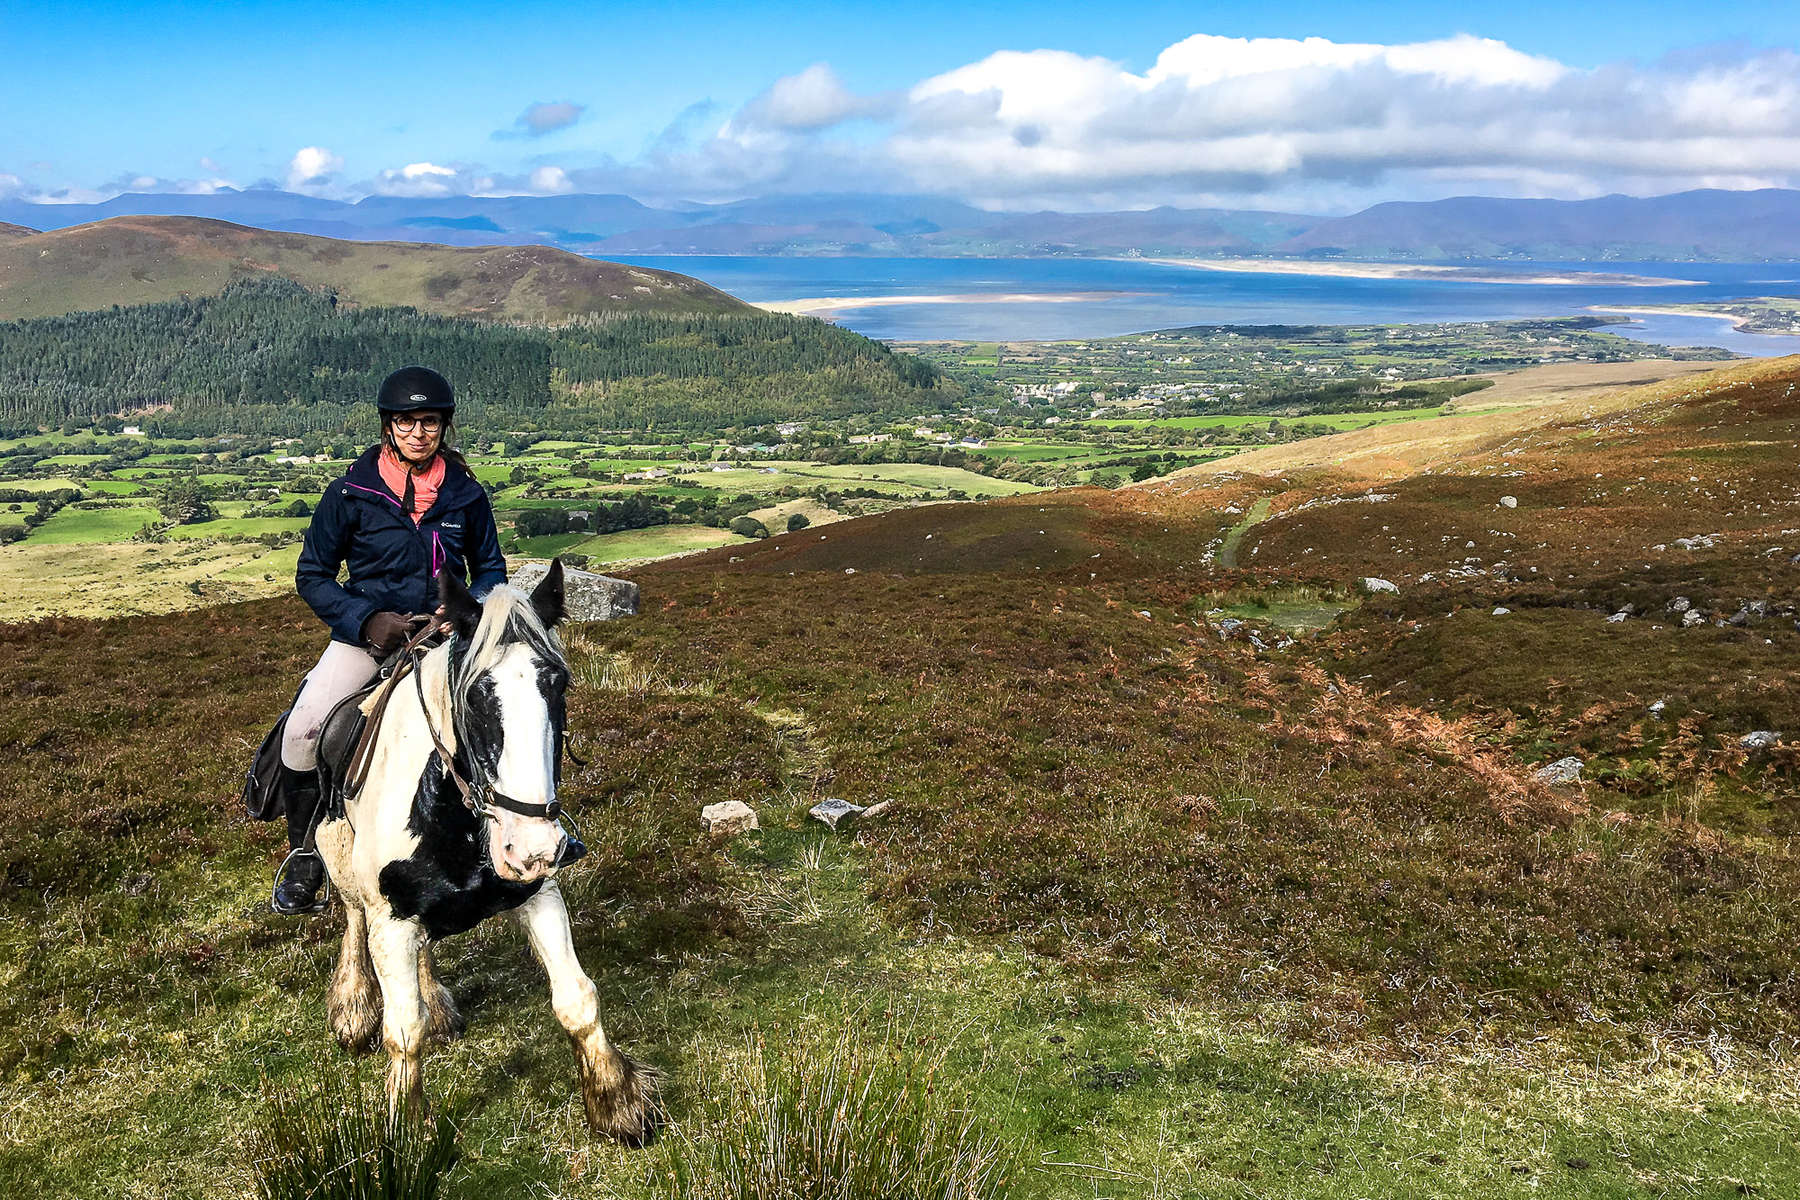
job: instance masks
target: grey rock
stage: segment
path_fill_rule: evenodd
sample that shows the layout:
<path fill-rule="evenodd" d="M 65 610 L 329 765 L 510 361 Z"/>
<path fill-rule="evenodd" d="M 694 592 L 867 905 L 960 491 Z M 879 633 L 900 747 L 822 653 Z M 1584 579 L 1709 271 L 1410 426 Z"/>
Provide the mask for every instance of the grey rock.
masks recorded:
<path fill-rule="evenodd" d="M 1222 638 L 1230 638 L 1246 625 L 1241 619 L 1226 617 L 1215 622 L 1215 627 Z"/>
<path fill-rule="evenodd" d="M 1512 610 L 1503 606 L 1497 606 L 1492 610 L 1492 615 L 1499 616 L 1509 615 Z"/>
<path fill-rule="evenodd" d="M 1396 594 L 1400 591 L 1395 584 L 1388 580 L 1376 577 L 1366 577 L 1361 580 L 1361 586 L 1366 593 L 1371 594 L 1387 593 Z"/>
<path fill-rule="evenodd" d="M 863 807 L 848 802 L 839 798 L 828 798 L 813 806 L 809 811 L 809 816 L 824 823 L 834 830 L 861 815 L 866 811 Z"/>
<path fill-rule="evenodd" d="M 1516 508 L 1518 503 L 1517 498 L 1510 495 L 1500 497 L 1499 502 L 1500 506 L 1510 509 Z"/>
<path fill-rule="evenodd" d="M 707 832 L 716 836 L 733 836 L 745 832 L 759 830 L 760 826 L 754 811 L 742 801 L 726 801 L 705 806 L 701 813 L 701 820 Z"/>
<path fill-rule="evenodd" d="M 1606 618 L 1606 623 L 1621 623 L 1630 618 L 1630 613 L 1621 611 L 1613 614 Z"/>
<path fill-rule="evenodd" d="M 568 619 L 575 621 L 604 621 L 637 614 L 639 599 L 639 586 L 633 582 L 564 567 L 565 605 Z M 540 583 L 548 571 L 548 564 L 526 563 L 515 570 L 509 580 L 511 585 L 528 593 Z"/>
<path fill-rule="evenodd" d="M 1750 613 L 1745 609 L 1741 609 L 1728 619 L 1727 623 L 1732 626 L 1740 627 L 1748 625 L 1750 618 Z"/>
<path fill-rule="evenodd" d="M 1558 787 L 1575 785 L 1581 783 L 1582 760 L 1573 756 L 1568 756 L 1551 763 L 1535 771 L 1532 776 L 1533 781 L 1547 786 Z"/>
<path fill-rule="evenodd" d="M 1666 701 L 1659 699 L 1648 706 L 1648 712 L 1653 716 L 1660 718 L 1666 707 Z"/>
<path fill-rule="evenodd" d="M 1777 731 L 1759 730 L 1745 735 L 1739 739 L 1739 745 L 1748 750 L 1759 750 L 1768 749 L 1776 745 L 1781 739 L 1781 733 Z"/>
<path fill-rule="evenodd" d="M 1689 609 L 1682 614 L 1682 628 L 1689 628 L 1705 622 L 1705 615 L 1697 609 Z"/>
<path fill-rule="evenodd" d="M 1679 596 L 1671 600 L 1666 607 L 1670 613 L 1680 614 L 1688 612 L 1692 607 L 1691 601 L 1687 597 Z"/>

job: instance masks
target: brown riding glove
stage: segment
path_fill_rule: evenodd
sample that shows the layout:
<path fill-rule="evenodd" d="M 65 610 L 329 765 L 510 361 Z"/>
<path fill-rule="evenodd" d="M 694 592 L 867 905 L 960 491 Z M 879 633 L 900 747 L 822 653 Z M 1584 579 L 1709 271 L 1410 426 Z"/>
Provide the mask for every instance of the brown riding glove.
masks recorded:
<path fill-rule="evenodd" d="M 365 642 L 379 654 L 385 656 L 399 648 L 413 631 L 415 618 L 409 615 L 390 612 L 378 612 L 371 615 L 364 623 L 362 633 Z"/>

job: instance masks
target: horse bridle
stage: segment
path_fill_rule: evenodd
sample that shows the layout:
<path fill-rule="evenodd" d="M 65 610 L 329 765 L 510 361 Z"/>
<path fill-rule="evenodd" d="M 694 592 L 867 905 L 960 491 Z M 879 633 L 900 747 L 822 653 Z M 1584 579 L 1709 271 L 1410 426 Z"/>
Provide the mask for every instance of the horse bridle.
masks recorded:
<path fill-rule="evenodd" d="M 493 809 L 499 808 L 523 817 L 555 821 L 564 814 L 560 802 L 554 798 L 543 804 L 522 802 L 496 789 L 491 778 L 474 755 L 470 756 L 470 778 L 465 779 L 455 765 L 455 755 L 444 744 L 433 721 L 423 688 L 423 652 L 419 647 L 433 628 L 429 626 L 406 647 L 424 722 L 445 773 L 456 786 L 469 810 L 484 821 L 495 820 Z M 458 726 L 455 715 L 457 689 L 452 685 L 447 688 L 453 729 Z M 451 633 L 446 643 L 452 663 L 455 655 L 455 634 Z"/>

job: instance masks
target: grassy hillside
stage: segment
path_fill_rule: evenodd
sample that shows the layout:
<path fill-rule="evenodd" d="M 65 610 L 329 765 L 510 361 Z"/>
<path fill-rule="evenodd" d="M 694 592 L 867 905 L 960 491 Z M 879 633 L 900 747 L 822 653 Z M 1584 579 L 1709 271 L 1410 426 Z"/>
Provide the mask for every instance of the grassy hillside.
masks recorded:
<path fill-rule="evenodd" d="M 1794 575 L 1800 364 L 1790 360 L 1670 383 L 1531 430 L 1507 430 L 1380 486 L 1329 468 L 1179 478 L 1161 487 L 1040 494 L 855 519 L 640 569 L 643 615 L 573 634 L 576 750 L 564 789 L 595 854 L 567 878 L 578 942 L 618 1038 L 667 1070 L 677 1125 L 702 1140 L 731 1136 L 706 1099 L 767 1053 L 805 1060 L 842 1029 L 907 1032 L 883 1051 L 899 1062 L 946 1057 L 953 1087 L 1021 1156 L 1012 1196 L 1778 1196 L 1800 1191 L 1800 861 L 1792 847 L 1800 757 L 1740 745 L 1751 730 L 1798 730 Z M 276 838 L 235 813 L 235 773 L 320 645 L 315 624 L 291 598 L 132 621 L 57 620 L 0 628 L 0 770 L 13 783 L 0 794 L 0 1064 L 13 1098 L 0 1122 L 0 1189 L 96 1195 L 242 1194 L 266 1088 L 373 1071 L 335 1051 L 322 1022 L 333 922 L 283 923 L 261 911 Z M 465 1096 L 454 1195 L 670 1196 L 677 1138 L 637 1153 L 594 1144 L 581 1129 L 566 1050 L 521 940 L 498 927 L 449 944 L 444 974 L 470 1018 L 470 1034 L 427 1060 L 428 1088 Z M 898 803 L 858 830 L 831 836 L 802 816 L 822 796 Z M 698 807 L 728 798 L 756 807 L 765 831 L 718 845 L 699 832 Z M 1584 783 L 1553 788 L 1530 772 L 1568 753 L 1585 760 Z M 1371 573 L 1401 590 L 1363 599 L 1353 582 Z M 1705 617 L 1682 629 L 1676 598 Z M 1240 567 L 1217 565 L 1228 535 Z"/>
<path fill-rule="evenodd" d="M 455 247 L 409 242 L 351 242 L 291 233 L 277 233 L 203 218 L 168 216 L 131 216 L 26 236 L 0 237 L 0 319 L 9 320 L 215 294 L 236 280 L 280 275 L 311 287 L 330 287 L 352 304 L 408 306 L 436 314 L 552 322 L 593 312 L 750 312 L 750 307 L 697 280 L 674 273 L 599 261 L 543 246 Z"/>

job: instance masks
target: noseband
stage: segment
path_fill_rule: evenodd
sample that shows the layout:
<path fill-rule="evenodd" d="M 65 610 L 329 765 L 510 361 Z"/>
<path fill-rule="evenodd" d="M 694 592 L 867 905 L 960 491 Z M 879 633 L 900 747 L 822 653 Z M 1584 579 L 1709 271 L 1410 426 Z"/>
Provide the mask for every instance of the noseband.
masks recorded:
<path fill-rule="evenodd" d="M 494 788 L 492 779 L 473 754 L 469 761 L 469 777 L 465 778 L 457 768 L 454 754 L 446 748 L 432 719 L 423 689 L 422 674 L 423 653 L 416 642 L 408 645 L 410 665 L 424 721 L 445 773 L 457 787 L 467 808 L 484 821 L 495 820 L 494 809 L 499 808 L 523 817 L 555 821 L 561 817 L 563 811 L 559 800 L 554 798 L 547 803 L 537 804 L 517 800 Z M 459 689 L 452 683 L 447 687 L 452 727 L 459 732 L 459 744 L 467 742 L 462 735 L 456 696 Z M 446 642 L 451 665 L 455 660 L 455 633 Z"/>

